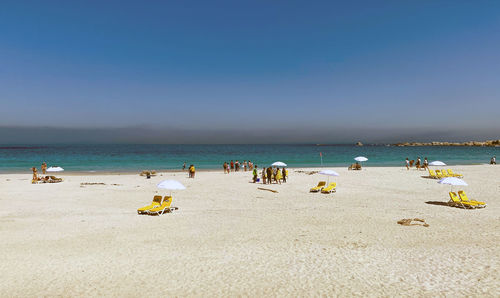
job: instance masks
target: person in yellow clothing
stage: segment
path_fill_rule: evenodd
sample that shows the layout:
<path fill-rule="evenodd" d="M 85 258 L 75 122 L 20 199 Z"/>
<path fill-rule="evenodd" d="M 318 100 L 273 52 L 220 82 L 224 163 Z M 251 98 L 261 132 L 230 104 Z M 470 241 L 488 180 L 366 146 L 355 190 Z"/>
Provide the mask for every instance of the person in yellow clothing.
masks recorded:
<path fill-rule="evenodd" d="M 190 178 L 194 178 L 195 176 L 195 169 L 194 165 L 190 165 L 189 170 L 189 176 Z"/>
<path fill-rule="evenodd" d="M 277 168 L 276 175 L 276 183 L 277 181 L 280 185 L 281 184 L 282 174 L 279 168 Z"/>

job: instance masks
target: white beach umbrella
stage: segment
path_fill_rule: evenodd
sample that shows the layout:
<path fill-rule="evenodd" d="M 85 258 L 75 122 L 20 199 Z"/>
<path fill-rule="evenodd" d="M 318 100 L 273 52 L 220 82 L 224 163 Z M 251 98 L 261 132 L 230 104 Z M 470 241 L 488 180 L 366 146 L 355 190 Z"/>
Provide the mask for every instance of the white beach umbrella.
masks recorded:
<path fill-rule="evenodd" d="M 323 170 L 319 172 L 319 174 L 328 176 L 328 184 L 329 182 L 329 177 L 332 176 L 339 176 L 339 175 L 336 171 L 330 170 Z"/>
<path fill-rule="evenodd" d="M 455 177 L 449 177 L 445 178 L 442 178 L 442 179 L 438 181 L 438 183 L 443 184 L 447 184 L 451 186 L 451 192 L 453 186 L 465 186 L 469 185 L 463 180 Z"/>
<path fill-rule="evenodd" d="M 429 163 L 429 166 L 445 166 L 446 164 L 444 162 L 440 161 L 433 161 Z"/>
<path fill-rule="evenodd" d="M 164 180 L 157 184 L 157 186 L 158 188 L 170 190 L 170 196 L 172 190 L 183 190 L 187 188 L 181 183 L 175 180 Z"/>
<path fill-rule="evenodd" d="M 51 167 L 47 168 L 46 172 L 60 172 L 64 171 L 64 169 L 60 167 L 56 166 L 57 167 Z"/>
<path fill-rule="evenodd" d="M 359 162 L 363 162 L 368 160 L 369 159 L 363 156 L 360 156 L 356 157 L 353 159 Z"/>
<path fill-rule="evenodd" d="M 157 184 L 157 187 L 160 188 L 170 190 L 183 190 L 187 188 L 181 183 L 175 180 L 165 180 Z"/>
<path fill-rule="evenodd" d="M 330 170 L 323 170 L 318 173 L 320 174 L 330 176 L 339 176 L 339 175 L 336 171 Z"/>
<path fill-rule="evenodd" d="M 356 157 L 353 159 L 359 162 L 363 162 L 368 160 L 369 159 L 363 156 L 360 156 Z"/>
<path fill-rule="evenodd" d="M 276 161 L 278 162 L 275 162 L 271 165 L 274 166 L 281 167 L 285 167 L 288 165 L 280 161 Z"/>

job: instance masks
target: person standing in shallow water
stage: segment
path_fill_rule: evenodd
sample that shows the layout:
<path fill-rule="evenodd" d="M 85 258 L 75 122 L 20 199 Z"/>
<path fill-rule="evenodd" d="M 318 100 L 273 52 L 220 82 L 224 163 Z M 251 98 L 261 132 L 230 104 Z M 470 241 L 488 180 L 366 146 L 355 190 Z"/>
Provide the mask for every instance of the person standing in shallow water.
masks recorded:
<path fill-rule="evenodd" d="M 185 170 L 186 166 L 186 162 L 184 162 L 183 165 L 182 170 Z"/>
<path fill-rule="evenodd" d="M 409 158 L 407 157 L 405 161 L 406 163 L 406 167 L 408 171 L 410 167 L 410 165 Z"/>

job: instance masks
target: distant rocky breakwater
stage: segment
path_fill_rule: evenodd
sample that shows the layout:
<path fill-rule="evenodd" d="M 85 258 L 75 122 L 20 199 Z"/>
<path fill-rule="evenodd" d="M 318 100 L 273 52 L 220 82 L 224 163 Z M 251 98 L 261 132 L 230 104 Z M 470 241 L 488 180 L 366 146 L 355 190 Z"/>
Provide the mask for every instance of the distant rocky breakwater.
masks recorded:
<path fill-rule="evenodd" d="M 407 146 L 463 146 L 494 147 L 500 147 L 500 139 L 496 140 L 479 141 L 457 142 L 409 142 L 390 144 L 393 146 L 398 146 L 402 147 Z"/>

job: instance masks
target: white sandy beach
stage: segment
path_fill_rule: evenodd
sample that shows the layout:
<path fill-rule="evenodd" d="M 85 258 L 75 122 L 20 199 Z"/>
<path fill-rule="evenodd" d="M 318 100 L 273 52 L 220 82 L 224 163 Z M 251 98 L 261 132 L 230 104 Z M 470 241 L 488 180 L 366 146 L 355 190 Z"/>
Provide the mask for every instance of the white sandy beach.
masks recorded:
<path fill-rule="evenodd" d="M 122 297 L 155 296 L 336 296 L 467 296 L 500 297 L 500 166 L 477 165 L 446 167 L 463 174 L 469 186 L 462 187 L 472 199 L 487 202 L 488 207 L 478 210 L 467 210 L 425 203 L 429 201 L 447 202 L 450 186 L 437 184 L 436 180 L 420 178 L 428 172 L 395 168 L 365 168 L 361 171 L 349 171 L 345 168 L 333 168 L 341 175 L 332 179 L 338 183 L 337 192 L 330 195 L 307 192 L 320 180 L 326 180 L 325 176 L 300 174 L 291 168 L 289 182 L 281 185 L 250 184 L 251 172 L 242 172 L 226 175 L 221 172 L 198 172 L 195 179 L 187 179 L 187 173 L 163 173 L 149 180 L 136 174 L 95 175 L 63 174 L 64 183 L 31 185 L 31 174 L 0 174 L 0 297 L 79 296 L 111 296 Z M 156 188 L 156 184 L 163 179 L 177 179 L 186 186 L 187 190 L 174 192 L 173 206 L 180 208 L 173 213 L 158 217 L 137 215 L 136 209 L 151 202 L 153 195 L 169 193 Z M 402 218 L 423 218 L 430 226 L 402 226 L 395 223 Z M 80 186 L 84 182 L 106 183 L 102 185 Z M 257 186 L 273 189 L 279 193 L 258 190 Z"/>

